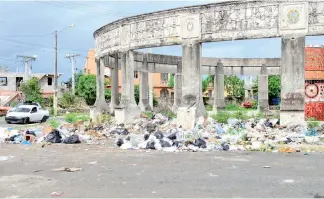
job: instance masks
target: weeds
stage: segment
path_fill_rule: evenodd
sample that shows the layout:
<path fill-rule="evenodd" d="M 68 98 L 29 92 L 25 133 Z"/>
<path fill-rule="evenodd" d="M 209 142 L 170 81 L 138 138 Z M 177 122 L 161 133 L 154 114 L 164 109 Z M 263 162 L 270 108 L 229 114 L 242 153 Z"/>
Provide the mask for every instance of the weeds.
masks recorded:
<path fill-rule="evenodd" d="M 87 121 L 91 118 L 89 116 L 85 115 L 81 115 L 74 113 L 69 113 L 65 115 L 65 121 L 69 123 L 75 123 L 81 121 Z"/>
<path fill-rule="evenodd" d="M 60 125 L 60 124 L 57 120 L 53 119 L 50 119 L 48 122 L 49 125 L 54 129 L 58 128 Z"/>
<path fill-rule="evenodd" d="M 231 116 L 231 114 L 227 112 L 218 112 L 217 114 L 213 115 L 212 116 L 213 119 L 221 123 L 226 123 L 227 125 L 227 121 Z"/>

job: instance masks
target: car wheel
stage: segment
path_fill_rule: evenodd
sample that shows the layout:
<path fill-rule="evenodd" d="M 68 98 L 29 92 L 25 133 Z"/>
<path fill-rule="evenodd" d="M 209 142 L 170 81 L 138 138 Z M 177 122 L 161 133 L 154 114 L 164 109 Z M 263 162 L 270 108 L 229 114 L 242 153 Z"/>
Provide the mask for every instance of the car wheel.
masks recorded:
<path fill-rule="evenodd" d="M 41 121 L 41 123 L 42 123 L 46 122 L 47 118 L 47 116 L 44 116 Z"/>
<path fill-rule="evenodd" d="M 7 121 L 6 122 L 7 124 L 11 124 L 11 122 Z"/>
<path fill-rule="evenodd" d="M 25 118 L 24 120 L 24 124 L 28 124 L 29 122 L 29 118 Z"/>

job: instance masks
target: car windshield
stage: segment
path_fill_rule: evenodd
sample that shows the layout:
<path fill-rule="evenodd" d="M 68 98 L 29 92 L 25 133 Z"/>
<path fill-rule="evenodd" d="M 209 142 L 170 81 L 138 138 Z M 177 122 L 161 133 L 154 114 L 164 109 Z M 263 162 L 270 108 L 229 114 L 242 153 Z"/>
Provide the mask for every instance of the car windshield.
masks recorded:
<path fill-rule="evenodd" d="M 18 107 L 17 109 L 16 107 L 14 111 L 17 112 L 28 112 L 31 110 L 28 108 L 22 108 Z"/>

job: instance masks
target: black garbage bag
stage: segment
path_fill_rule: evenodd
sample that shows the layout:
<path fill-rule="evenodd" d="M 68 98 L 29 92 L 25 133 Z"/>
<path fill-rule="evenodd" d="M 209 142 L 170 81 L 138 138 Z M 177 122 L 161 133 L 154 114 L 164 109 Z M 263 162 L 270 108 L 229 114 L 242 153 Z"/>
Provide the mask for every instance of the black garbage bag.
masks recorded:
<path fill-rule="evenodd" d="M 151 134 L 146 134 L 145 133 L 144 138 L 145 141 L 149 139 L 150 135 Z"/>
<path fill-rule="evenodd" d="M 201 148 L 206 148 L 206 141 L 200 138 L 199 138 L 195 140 L 194 145 L 195 146 Z"/>
<path fill-rule="evenodd" d="M 178 133 L 172 133 L 166 137 L 169 139 L 172 140 L 178 139 L 177 138 L 176 134 Z"/>
<path fill-rule="evenodd" d="M 76 144 L 81 143 L 81 142 L 78 135 L 72 135 L 70 136 L 63 141 L 63 143 L 68 144 Z"/>
<path fill-rule="evenodd" d="M 161 144 L 162 148 L 167 147 L 171 147 L 171 144 L 168 142 L 164 140 L 161 140 Z"/>
<path fill-rule="evenodd" d="M 161 138 L 162 140 L 164 136 L 162 132 L 160 131 L 156 131 L 154 134 L 155 137 L 160 140 Z"/>
<path fill-rule="evenodd" d="M 153 149 L 154 151 L 155 147 L 154 144 L 155 146 L 155 142 L 153 141 L 149 141 L 148 143 L 147 141 L 146 149 Z"/>
<path fill-rule="evenodd" d="M 28 135 L 26 134 L 32 135 L 36 137 L 36 135 L 33 131 L 29 131 L 27 130 L 25 134 Z"/>
<path fill-rule="evenodd" d="M 110 131 L 110 133 L 111 135 L 115 134 L 119 134 L 119 131 L 117 130 L 114 130 Z"/>
<path fill-rule="evenodd" d="M 229 145 L 226 143 L 222 143 L 221 145 L 224 151 L 228 151 L 229 149 Z"/>
<path fill-rule="evenodd" d="M 20 136 L 18 135 L 14 135 L 9 138 L 5 138 L 5 141 L 11 141 L 11 142 L 15 141 L 15 137 Z"/>
<path fill-rule="evenodd" d="M 123 129 L 120 134 L 123 135 L 128 135 L 129 133 L 130 132 L 126 129 Z"/>
<path fill-rule="evenodd" d="M 45 141 L 47 142 L 54 143 L 61 143 L 62 141 L 62 136 L 61 136 L 59 131 L 55 130 L 55 131 L 50 133 L 45 137 Z"/>
<path fill-rule="evenodd" d="M 121 144 L 125 144 L 124 143 L 123 139 L 119 138 L 116 142 L 116 145 L 119 147 L 123 145 Z"/>

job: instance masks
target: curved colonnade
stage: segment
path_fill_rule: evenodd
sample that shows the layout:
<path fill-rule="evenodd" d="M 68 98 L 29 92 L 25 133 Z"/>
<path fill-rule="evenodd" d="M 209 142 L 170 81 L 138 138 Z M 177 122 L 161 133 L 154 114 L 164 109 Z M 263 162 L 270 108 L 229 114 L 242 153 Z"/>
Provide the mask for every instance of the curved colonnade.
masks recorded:
<path fill-rule="evenodd" d="M 280 115 L 281 123 L 299 123 L 304 120 L 304 61 L 305 35 L 322 35 L 324 31 L 324 2 L 303 0 L 294 2 L 274 1 L 236 1 L 186 7 L 167 10 L 125 18 L 106 25 L 94 32 L 97 68 L 97 98 L 95 106 L 96 113 L 109 109 L 104 100 L 104 66 L 111 65 L 112 87 L 112 93 L 113 97 L 111 107 L 115 112 L 116 119 L 121 122 L 131 122 L 132 118 L 140 114 L 140 110 L 135 102 L 133 75 L 135 70 L 141 71 L 141 98 L 139 106 L 144 110 L 150 109 L 147 97 L 147 72 L 167 72 L 176 74 L 175 103 L 177 110 L 177 123 L 187 129 L 193 127 L 196 118 L 205 114 L 205 109 L 203 104 L 201 78 L 202 74 L 215 74 L 215 91 L 214 110 L 224 109 L 225 105 L 224 98 L 224 75 L 234 74 L 243 75 L 259 75 L 259 102 L 260 108 L 266 108 L 268 103 L 267 84 L 267 74 L 280 74 L 282 82 L 281 87 L 281 110 Z M 282 54 L 281 59 L 228 59 L 202 58 L 202 43 L 243 39 L 267 38 L 282 37 Z M 169 45 L 182 45 L 182 57 L 150 54 L 143 54 L 134 50 Z M 120 107 L 115 107 L 117 95 L 117 67 L 122 70 L 122 93 Z"/>

